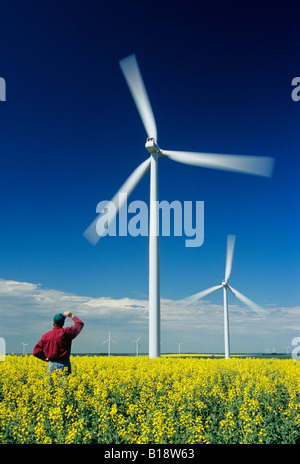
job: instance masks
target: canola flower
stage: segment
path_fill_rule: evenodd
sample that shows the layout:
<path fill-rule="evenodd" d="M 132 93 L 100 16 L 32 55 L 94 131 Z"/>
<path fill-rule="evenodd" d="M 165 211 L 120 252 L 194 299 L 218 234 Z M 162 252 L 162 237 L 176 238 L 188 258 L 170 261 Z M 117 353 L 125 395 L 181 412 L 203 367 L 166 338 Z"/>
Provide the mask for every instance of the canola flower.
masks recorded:
<path fill-rule="evenodd" d="M 278 443 L 300 443 L 300 364 L 292 360 L 256 359 L 201 359 L 161 358 L 151 360 L 145 357 L 72 357 L 72 373 L 67 379 L 57 370 L 49 380 L 45 364 L 32 356 L 21 357 L 8 355 L 5 362 L 0 362 L 0 444 L 13 443 L 71 444 L 76 443 L 140 444 L 257 443 L 267 444 Z"/>

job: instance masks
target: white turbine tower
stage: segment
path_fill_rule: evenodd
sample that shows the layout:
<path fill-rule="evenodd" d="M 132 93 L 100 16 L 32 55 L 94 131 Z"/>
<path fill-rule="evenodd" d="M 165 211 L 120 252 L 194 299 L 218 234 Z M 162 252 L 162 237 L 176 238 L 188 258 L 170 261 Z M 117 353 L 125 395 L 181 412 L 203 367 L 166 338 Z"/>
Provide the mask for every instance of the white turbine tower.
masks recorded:
<path fill-rule="evenodd" d="M 27 343 L 22 342 L 23 347 L 22 352 L 23 356 L 25 356 L 25 346 L 26 346 L 29 344 Z"/>
<path fill-rule="evenodd" d="M 160 286 L 159 243 L 159 219 L 158 196 L 158 158 L 164 156 L 181 163 L 204 167 L 239 172 L 267 177 L 271 177 L 274 163 L 273 158 L 260 156 L 249 156 L 225 155 L 164 150 L 160 149 L 157 143 L 157 132 L 156 125 L 152 110 L 135 55 L 131 55 L 120 61 L 120 66 L 138 110 L 148 136 L 145 146 L 151 156 L 136 168 L 112 199 L 116 208 L 106 215 L 108 228 L 125 202 L 127 198 L 135 188 L 150 167 L 150 212 L 149 255 L 149 357 L 154 358 L 160 356 Z M 102 235 L 98 233 L 96 226 L 101 212 L 86 230 L 83 235 L 95 246 L 101 236 L 106 235 L 107 231 Z"/>
<path fill-rule="evenodd" d="M 108 343 L 108 354 L 109 358 L 111 354 L 111 342 L 114 343 L 118 343 L 116 342 L 111 338 L 111 334 L 109 330 L 109 338 L 105 341 L 102 344 L 102 345 L 106 343 Z"/>
<path fill-rule="evenodd" d="M 228 284 L 228 280 L 231 273 L 234 250 L 235 242 L 235 235 L 228 235 L 227 240 L 227 252 L 226 256 L 225 277 L 221 285 L 214 286 L 207 289 L 191 296 L 185 299 L 188 303 L 192 303 L 218 290 L 223 288 L 224 316 L 224 334 L 225 356 L 226 359 L 229 359 L 230 355 L 229 328 L 228 301 L 227 300 L 227 289 L 229 289 L 238 299 L 249 307 L 256 312 L 257 312 L 260 317 L 266 314 L 265 310 L 252 301 Z"/>

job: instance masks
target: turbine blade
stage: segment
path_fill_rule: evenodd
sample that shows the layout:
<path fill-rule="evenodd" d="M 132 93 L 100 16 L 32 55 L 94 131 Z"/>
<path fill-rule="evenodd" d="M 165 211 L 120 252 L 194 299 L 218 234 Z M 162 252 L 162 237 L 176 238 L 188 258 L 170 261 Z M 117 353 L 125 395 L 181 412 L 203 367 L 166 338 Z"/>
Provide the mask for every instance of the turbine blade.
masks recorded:
<path fill-rule="evenodd" d="M 236 236 L 234 235 L 228 235 L 227 240 L 227 251 L 226 258 L 225 277 L 225 281 L 227 282 L 230 276 L 232 267 L 233 255 L 234 251 L 235 241 Z"/>
<path fill-rule="evenodd" d="M 206 167 L 216 169 L 226 170 L 268 177 L 272 176 L 273 167 L 274 163 L 274 159 L 270 157 L 235 155 L 228 155 L 204 153 L 185 152 L 177 151 L 161 150 L 162 154 L 169 157 L 175 161 L 196 166 Z"/>
<path fill-rule="evenodd" d="M 119 210 L 122 206 L 131 193 L 141 180 L 149 168 L 151 161 L 151 157 L 150 157 L 137 167 L 114 196 L 111 201 L 115 205 L 115 209 L 114 213 L 110 215 L 107 219 L 108 223 L 108 227 L 115 218 Z M 96 228 L 97 222 L 101 214 L 101 212 L 85 231 L 83 234 L 86 239 L 92 244 L 95 245 L 99 240 L 101 236 L 97 232 Z M 122 198 L 119 197 L 120 192 L 127 195 L 122 195 Z"/>
<path fill-rule="evenodd" d="M 134 54 L 133 54 L 119 61 L 119 63 L 122 71 L 129 88 L 138 110 L 146 131 L 148 137 L 154 137 L 157 141 L 157 132 L 156 125 L 150 102 L 147 93 L 143 80 L 136 58 Z"/>
<path fill-rule="evenodd" d="M 190 304 L 220 289 L 221 287 L 222 289 L 222 285 L 216 285 L 218 286 L 214 286 L 207 289 L 198 293 L 186 298 L 184 301 L 185 301 L 189 304 Z"/>
<path fill-rule="evenodd" d="M 261 317 L 266 315 L 266 310 L 265 310 L 248 298 L 232 287 L 228 285 L 228 288 L 233 292 L 238 299 L 249 307 L 253 310 Z"/>

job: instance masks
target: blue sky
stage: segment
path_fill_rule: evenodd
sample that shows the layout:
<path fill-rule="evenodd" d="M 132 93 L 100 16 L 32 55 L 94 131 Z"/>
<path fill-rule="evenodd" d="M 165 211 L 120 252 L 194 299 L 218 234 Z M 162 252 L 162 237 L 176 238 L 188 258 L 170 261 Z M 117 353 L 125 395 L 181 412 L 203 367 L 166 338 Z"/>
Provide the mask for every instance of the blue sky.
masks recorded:
<path fill-rule="evenodd" d="M 7 83 L 7 102 L 0 102 L 1 209 L 0 336 L 6 338 L 8 352 L 20 352 L 21 340 L 28 341 L 30 351 L 41 334 L 50 329 L 53 313 L 72 308 L 86 321 L 84 332 L 74 345 L 74 351 L 100 352 L 109 329 L 119 342 L 115 349 L 120 352 L 134 350 L 132 339 L 142 336 L 141 351 L 147 351 L 148 241 L 146 237 L 105 237 L 94 248 L 81 235 L 94 218 L 98 201 L 110 200 L 129 175 L 149 155 L 144 147 L 146 134 L 118 63 L 121 59 L 135 52 L 144 79 L 157 124 L 159 145 L 165 149 L 271 156 L 276 160 L 272 179 L 188 166 L 165 159 L 159 159 L 160 200 L 205 201 L 204 244 L 198 248 L 185 248 L 185 237 L 161 237 L 162 350 L 177 351 L 177 342 L 182 341 L 182 351 L 223 351 L 222 295 L 216 292 L 191 312 L 179 303 L 183 298 L 220 282 L 224 276 L 227 233 L 236 235 L 235 253 L 230 284 L 269 311 L 265 322 L 256 321 L 245 307 L 230 297 L 232 351 L 262 351 L 269 345 L 281 352 L 300 331 L 299 280 L 299 147 L 300 102 L 291 100 L 291 80 L 299 74 L 299 5 L 291 1 L 280 5 L 272 2 L 189 2 L 171 1 L 149 2 L 127 1 L 99 2 L 89 1 L 5 2 L 1 8 L 0 75 Z M 148 173 L 129 199 L 149 201 L 149 177 Z"/>

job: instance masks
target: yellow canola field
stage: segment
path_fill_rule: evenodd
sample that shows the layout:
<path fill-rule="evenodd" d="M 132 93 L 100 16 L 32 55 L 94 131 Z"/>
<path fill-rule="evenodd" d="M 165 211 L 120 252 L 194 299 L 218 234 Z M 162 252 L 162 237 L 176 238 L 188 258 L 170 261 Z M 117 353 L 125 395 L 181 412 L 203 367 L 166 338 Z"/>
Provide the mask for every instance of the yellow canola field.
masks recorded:
<path fill-rule="evenodd" d="M 130 444 L 135 443 L 156 444 L 241 443 L 300 443 L 300 363 L 292 360 L 252 359 L 200 359 L 162 358 L 150 360 L 146 357 L 72 357 L 72 374 L 67 378 L 55 373 L 50 380 L 46 372 L 47 364 L 31 356 L 6 356 L 6 361 L 0 363 L 0 443 L 87 443 Z"/>

